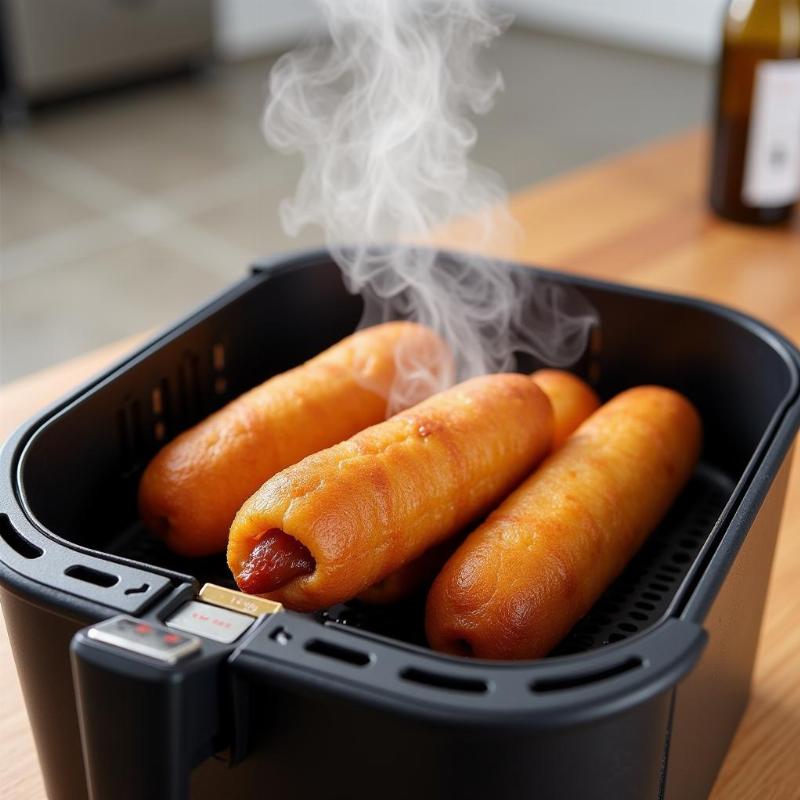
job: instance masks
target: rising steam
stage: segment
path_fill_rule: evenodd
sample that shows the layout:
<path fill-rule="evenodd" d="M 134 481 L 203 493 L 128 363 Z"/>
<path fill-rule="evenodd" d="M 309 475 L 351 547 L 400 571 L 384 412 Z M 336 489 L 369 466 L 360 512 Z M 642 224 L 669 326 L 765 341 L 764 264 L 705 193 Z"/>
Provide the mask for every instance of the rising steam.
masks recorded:
<path fill-rule="evenodd" d="M 476 130 L 469 115 L 487 113 L 503 81 L 497 71 L 484 68 L 479 57 L 507 22 L 488 9 L 485 0 L 318 0 L 331 40 L 289 53 L 277 62 L 270 75 L 270 96 L 263 119 L 266 139 L 280 151 L 303 153 L 305 167 L 294 197 L 281 204 L 283 227 L 292 235 L 309 223 L 322 226 L 329 250 L 343 271 L 349 290 L 363 294 L 367 303 L 362 325 L 400 316 L 431 326 L 450 345 L 456 357 L 455 376 L 447 359 L 421 359 L 411 352 L 398 352 L 398 376 L 389 399 L 389 411 L 411 404 L 461 378 L 515 368 L 517 352 L 531 353 L 543 362 L 558 365 L 572 364 L 583 351 L 594 314 L 576 294 L 516 277 L 511 271 L 494 267 L 485 257 L 459 254 L 456 259 L 443 259 L 435 250 L 416 245 L 449 220 L 471 216 L 481 235 L 480 247 L 514 233 L 504 209 L 505 191 L 499 176 L 470 162 L 469 153 L 476 141 Z"/>

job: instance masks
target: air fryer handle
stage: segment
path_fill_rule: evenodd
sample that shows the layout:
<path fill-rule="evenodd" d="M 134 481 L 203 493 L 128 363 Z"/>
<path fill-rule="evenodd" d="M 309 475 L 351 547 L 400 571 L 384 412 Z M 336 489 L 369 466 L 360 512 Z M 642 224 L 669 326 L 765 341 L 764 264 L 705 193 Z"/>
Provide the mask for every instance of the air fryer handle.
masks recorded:
<path fill-rule="evenodd" d="M 91 800 L 188 800 L 191 769 L 219 748 L 217 687 L 220 652 L 205 652 L 198 638 L 177 633 L 157 624 L 125 617 L 116 618 L 81 631 L 72 640 L 71 657 L 87 781 Z M 161 644 L 171 658 L 180 650 L 180 659 L 160 658 L 114 639 L 120 632 L 131 637 L 142 636 Z M 111 629 L 113 636 L 104 638 L 101 634 Z"/>

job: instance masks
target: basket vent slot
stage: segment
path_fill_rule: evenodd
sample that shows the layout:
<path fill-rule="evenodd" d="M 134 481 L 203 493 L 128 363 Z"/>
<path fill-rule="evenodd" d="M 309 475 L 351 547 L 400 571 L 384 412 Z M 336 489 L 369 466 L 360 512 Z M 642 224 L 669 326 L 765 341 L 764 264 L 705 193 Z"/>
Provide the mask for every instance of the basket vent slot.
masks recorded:
<path fill-rule="evenodd" d="M 367 666 L 371 663 L 372 659 L 370 655 L 361 651 L 349 648 L 320 639 L 313 639 L 305 644 L 305 650 L 312 653 L 356 666 L 361 667 Z"/>
<path fill-rule="evenodd" d="M 29 560 L 38 558 L 42 556 L 44 551 L 39 547 L 30 542 L 21 535 L 12 525 L 7 515 L 0 513 L 0 538 L 15 552 L 20 556 Z"/>
<path fill-rule="evenodd" d="M 109 588 L 118 583 L 119 577 L 82 565 L 74 565 L 65 569 L 64 573 L 68 576 L 81 581 L 103 588 Z"/>
<path fill-rule="evenodd" d="M 172 393 L 169 381 L 163 377 L 151 393 L 151 404 L 153 416 L 153 438 L 160 445 L 167 437 L 173 428 L 173 408 Z"/>
<path fill-rule="evenodd" d="M 142 435 L 134 442 L 134 433 L 137 428 L 143 429 L 142 411 L 136 400 L 123 407 L 119 424 L 124 460 L 128 474 L 142 465 L 146 460 L 171 437 L 194 424 L 206 415 L 209 407 L 209 399 L 204 389 L 208 371 L 194 351 L 188 350 L 181 355 L 174 372 L 161 378 L 151 389 L 145 417 L 149 438 L 145 443 Z M 215 369 L 223 369 L 225 364 L 225 350 L 218 344 L 212 351 L 210 364 Z M 224 374 L 219 372 L 214 380 L 225 382 Z M 209 391 L 221 393 L 215 383 Z M 128 407 L 133 409 L 133 416 Z"/>
<path fill-rule="evenodd" d="M 639 657 L 631 657 L 623 662 L 608 668 L 578 675 L 555 678 L 540 679 L 530 685 L 530 690 L 535 693 L 544 693 L 569 689 L 596 683 L 625 673 L 644 665 Z"/>
<path fill-rule="evenodd" d="M 117 429 L 117 435 L 120 452 L 120 460 L 123 473 L 129 472 L 133 461 L 131 437 L 128 424 L 127 407 L 124 406 L 118 410 L 116 415 Z"/>
<path fill-rule="evenodd" d="M 178 396 L 182 419 L 186 423 L 192 423 L 202 415 L 204 406 L 200 382 L 198 356 L 192 352 L 186 352 L 181 360 L 178 372 Z"/>
<path fill-rule="evenodd" d="M 129 474 L 137 469 L 141 462 L 144 452 L 144 434 L 141 403 L 137 400 L 128 399 L 117 411 L 117 430 L 120 453 L 120 458 L 123 476 Z"/>
<path fill-rule="evenodd" d="M 212 364 L 215 375 L 213 387 L 214 391 L 217 396 L 223 396 L 227 390 L 227 380 L 225 375 L 226 361 L 226 351 L 223 343 L 219 342 L 212 347 Z"/>
<path fill-rule="evenodd" d="M 407 668 L 399 674 L 403 680 L 435 688 L 479 694 L 486 694 L 489 690 L 487 682 L 481 679 L 460 677 L 451 675 L 436 673 L 416 668 Z"/>

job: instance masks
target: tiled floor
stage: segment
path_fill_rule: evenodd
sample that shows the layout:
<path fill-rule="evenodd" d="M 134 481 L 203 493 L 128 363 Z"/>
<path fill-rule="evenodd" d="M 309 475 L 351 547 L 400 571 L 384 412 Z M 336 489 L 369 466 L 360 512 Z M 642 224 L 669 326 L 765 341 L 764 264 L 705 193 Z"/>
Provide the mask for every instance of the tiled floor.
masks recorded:
<path fill-rule="evenodd" d="M 320 233 L 311 230 L 292 240 L 281 231 L 276 212 L 280 199 L 292 192 L 300 162 L 271 152 L 261 138 L 258 123 L 269 59 L 216 68 L 200 78 L 172 81 L 45 112 L 24 128 L 0 135 L 0 381 L 6 381 L 136 331 L 169 322 L 240 276 L 253 257 L 320 242 Z M 476 160 L 499 171 L 512 190 L 706 119 L 709 71 L 700 66 L 515 30 L 507 33 L 494 51 L 507 87 L 490 116 L 480 122 Z"/>

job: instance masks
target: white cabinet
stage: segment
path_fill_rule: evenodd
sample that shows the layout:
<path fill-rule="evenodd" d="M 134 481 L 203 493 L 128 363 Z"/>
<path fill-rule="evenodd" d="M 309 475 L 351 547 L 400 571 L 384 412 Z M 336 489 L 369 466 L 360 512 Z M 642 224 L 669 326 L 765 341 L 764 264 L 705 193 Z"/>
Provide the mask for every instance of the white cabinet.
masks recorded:
<path fill-rule="evenodd" d="M 182 64 L 207 56 L 211 51 L 213 36 L 212 0 L 53 0 L 5 0 L 0 9 L 3 13 L 5 63 L 9 74 L 7 80 L 16 92 L 29 99 L 86 88 L 90 86 Z"/>

